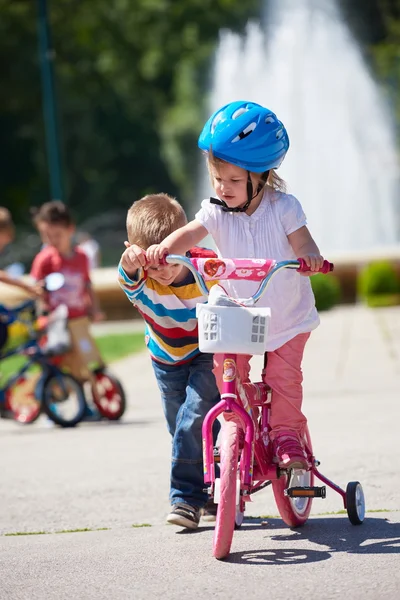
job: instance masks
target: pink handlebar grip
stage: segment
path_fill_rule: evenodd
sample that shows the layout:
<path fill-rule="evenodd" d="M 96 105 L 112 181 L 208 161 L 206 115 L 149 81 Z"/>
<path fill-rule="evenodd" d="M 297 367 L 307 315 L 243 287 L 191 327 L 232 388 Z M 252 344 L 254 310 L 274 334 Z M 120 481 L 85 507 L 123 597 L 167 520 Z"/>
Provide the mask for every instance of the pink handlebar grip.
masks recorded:
<path fill-rule="evenodd" d="M 323 273 L 325 274 L 330 272 L 334 270 L 334 264 L 326 260 L 324 260 L 322 267 L 317 271 L 315 272 Z M 299 261 L 300 265 L 298 269 L 296 270 L 299 272 L 309 272 L 310 270 L 304 259 L 300 258 L 296 259 Z"/>

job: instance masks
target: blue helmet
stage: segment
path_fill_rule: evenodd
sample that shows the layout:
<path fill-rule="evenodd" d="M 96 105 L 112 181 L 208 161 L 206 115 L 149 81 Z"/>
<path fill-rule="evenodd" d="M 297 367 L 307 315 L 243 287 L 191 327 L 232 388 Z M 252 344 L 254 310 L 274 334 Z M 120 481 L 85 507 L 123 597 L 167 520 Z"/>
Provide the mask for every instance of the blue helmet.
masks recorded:
<path fill-rule="evenodd" d="M 278 168 L 282 162 L 289 147 L 289 139 L 285 127 L 270 110 L 256 103 L 243 101 L 236 101 L 219 108 L 207 121 L 199 137 L 198 144 L 203 151 L 211 151 L 218 158 L 252 172 L 262 172 Z"/>

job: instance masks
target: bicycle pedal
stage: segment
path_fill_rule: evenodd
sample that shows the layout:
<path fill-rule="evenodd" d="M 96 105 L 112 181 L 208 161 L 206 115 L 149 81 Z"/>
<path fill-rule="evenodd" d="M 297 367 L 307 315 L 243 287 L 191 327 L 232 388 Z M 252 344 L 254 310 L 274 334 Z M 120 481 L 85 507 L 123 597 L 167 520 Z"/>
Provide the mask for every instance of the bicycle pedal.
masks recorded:
<path fill-rule="evenodd" d="M 287 488 L 284 492 L 285 495 L 293 498 L 298 497 L 311 497 L 326 498 L 326 486 L 317 487 L 319 486 L 308 486 L 310 487 L 304 486 L 306 487 L 295 487 Z"/>

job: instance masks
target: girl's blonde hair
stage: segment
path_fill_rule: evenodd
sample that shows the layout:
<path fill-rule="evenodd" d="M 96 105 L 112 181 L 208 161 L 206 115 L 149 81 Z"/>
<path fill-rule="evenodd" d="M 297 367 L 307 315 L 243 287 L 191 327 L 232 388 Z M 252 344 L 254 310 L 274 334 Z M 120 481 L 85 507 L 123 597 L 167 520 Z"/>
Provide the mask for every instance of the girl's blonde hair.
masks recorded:
<path fill-rule="evenodd" d="M 187 218 L 184 210 L 176 199 L 164 193 L 150 194 L 145 196 L 139 200 L 135 201 L 128 211 L 126 223 L 128 239 L 129 243 L 137 245 L 145 250 L 151 245 L 161 243 L 169 234 L 183 226 L 187 223 Z"/>
<path fill-rule="evenodd" d="M 268 176 L 263 187 L 267 186 L 273 190 L 282 192 L 286 194 L 287 188 L 286 182 L 277 174 L 276 169 L 270 169 Z M 207 165 L 210 178 L 213 184 L 213 178 L 211 170 L 213 166 L 217 171 L 220 164 L 231 164 L 215 156 L 210 148 L 210 151 L 204 153 L 207 159 Z M 262 174 L 253 172 L 251 173 L 257 176 Z"/>

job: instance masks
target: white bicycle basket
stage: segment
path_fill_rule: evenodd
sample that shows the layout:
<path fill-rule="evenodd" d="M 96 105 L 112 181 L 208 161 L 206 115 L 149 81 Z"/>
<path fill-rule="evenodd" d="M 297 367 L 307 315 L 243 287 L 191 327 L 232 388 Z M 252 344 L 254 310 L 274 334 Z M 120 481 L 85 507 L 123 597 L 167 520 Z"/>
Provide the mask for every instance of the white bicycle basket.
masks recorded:
<path fill-rule="evenodd" d="M 266 345 L 269 322 L 271 317 L 270 308 L 250 308 L 242 306 L 219 306 L 207 304 L 196 304 L 196 314 L 198 318 L 199 342 L 199 348 L 201 352 L 212 353 L 226 353 L 258 355 L 264 354 Z"/>

